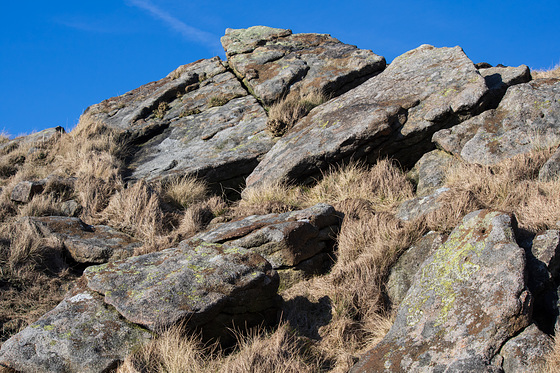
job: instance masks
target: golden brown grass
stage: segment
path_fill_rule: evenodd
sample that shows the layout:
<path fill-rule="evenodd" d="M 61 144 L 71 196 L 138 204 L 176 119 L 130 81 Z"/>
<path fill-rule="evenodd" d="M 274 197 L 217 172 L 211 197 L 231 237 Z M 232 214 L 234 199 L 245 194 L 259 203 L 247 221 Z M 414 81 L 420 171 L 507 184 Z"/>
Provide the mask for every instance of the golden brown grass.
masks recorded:
<path fill-rule="evenodd" d="M 203 202 L 199 202 L 188 207 L 182 219 L 179 227 L 177 233 L 181 235 L 181 238 L 189 237 L 203 230 L 210 222 L 215 217 L 225 214 L 228 208 L 226 203 L 221 197 L 215 196 Z"/>
<path fill-rule="evenodd" d="M 269 109 L 267 127 L 270 132 L 275 136 L 282 136 L 300 119 L 307 115 L 313 108 L 327 101 L 328 97 L 319 90 L 314 89 L 307 92 L 299 90 L 292 92 L 282 99 L 272 105 Z"/>
<path fill-rule="evenodd" d="M 244 190 L 242 198 L 235 207 L 233 213 L 234 216 L 246 216 L 256 214 L 264 214 L 284 212 L 297 209 L 302 206 L 302 200 L 303 192 L 300 187 L 294 187 L 281 182 L 274 182 L 270 183 L 266 183 Z"/>
<path fill-rule="evenodd" d="M 560 337 L 559 330 L 556 330 L 554 340 L 552 345 L 552 349 L 549 354 L 545 358 L 545 368 L 543 369 L 543 373 L 560 373 Z"/>
<path fill-rule="evenodd" d="M 203 181 L 190 176 L 176 177 L 165 185 L 165 197 L 166 201 L 182 208 L 186 209 L 195 203 L 203 201 L 207 197 L 208 191 L 208 185 Z"/>
<path fill-rule="evenodd" d="M 532 70 L 531 73 L 533 79 L 547 79 L 551 78 L 560 79 L 560 64 L 559 64 L 554 67 L 550 69 L 546 70 Z"/>

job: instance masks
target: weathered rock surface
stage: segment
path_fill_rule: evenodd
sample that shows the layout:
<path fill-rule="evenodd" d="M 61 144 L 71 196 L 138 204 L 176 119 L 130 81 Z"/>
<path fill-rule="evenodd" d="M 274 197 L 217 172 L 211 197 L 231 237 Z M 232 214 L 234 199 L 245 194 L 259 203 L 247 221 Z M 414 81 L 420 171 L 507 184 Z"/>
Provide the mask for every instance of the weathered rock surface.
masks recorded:
<path fill-rule="evenodd" d="M 560 141 L 560 80 L 550 79 L 539 79 L 531 82 L 510 87 L 496 109 L 487 111 L 450 129 L 445 129 L 434 134 L 433 139 L 442 149 L 461 156 L 466 162 L 484 164 L 493 164 L 519 154 L 528 152 L 536 147 Z"/>
<path fill-rule="evenodd" d="M 17 148 L 22 145 L 40 145 L 52 139 L 56 138 L 65 132 L 64 128 L 60 126 L 50 128 L 34 133 L 24 136 L 18 137 L 14 139 L 4 143 L 0 144 L 0 152 L 6 153 Z"/>
<path fill-rule="evenodd" d="M 265 132 L 267 114 L 254 97 L 250 96 L 232 73 L 226 70 L 219 57 L 207 60 L 202 60 L 181 67 L 162 80 L 146 85 L 121 96 L 107 100 L 88 109 L 86 114 L 118 130 L 131 141 L 141 144 L 128 162 L 129 175 L 131 179 L 154 179 L 188 175 L 204 178 L 211 182 L 223 183 L 231 187 L 238 187 L 242 177 L 248 175 L 258 163 L 258 159 L 273 146 L 272 137 Z"/>
<path fill-rule="evenodd" d="M 417 197 L 403 202 L 398 208 L 396 215 L 396 217 L 404 221 L 411 221 L 427 214 L 431 212 L 439 209 L 441 205 L 438 199 L 446 192 L 450 189 L 449 188 L 443 187 L 436 190 L 431 195 Z"/>
<path fill-rule="evenodd" d="M 261 26 L 257 26 L 246 29 L 227 29 L 221 40 L 230 65 L 257 98 L 268 106 L 290 92 L 299 89 L 305 92 L 315 89 L 327 95 L 335 95 L 361 82 L 384 69 L 386 60 L 368 50 L 361 50 L 354 46 L 345 44 L 327 34 L 292 34 L 291 30 L 277 29 Z"/>
<path fill-rule="evenodd" d="M 134 348 L 152 337 L 148 331 L 123 319 L 113 308 L 105 304 L 101 296 L 83 287 L 76 286 L 58 306 L 40 318 L 40 319 L 6 341 L 0 350 L 0 364 L 24 373 L 81 372 L 105 372 L 115 368 Z"/>
<path fill-rule="evenodd" d="M 456 160 L 453 156 L 440 150 L 434 150 L 423 155 L 410 172 L 410 175 L 417 185 L 416 190 L 416 194 L 419 196 L 425 196 L 434 192 L 438 189 L 444 186 L 447 171 Z"/>
<path fill-rule="evenodd" d="M 47 235 L 53 234 L 62 240 L 65 247 L 75 261 L 82 263 L 93 263 L 98 264 L 125 258 L 132 256 L 135 248 L 140 247 L 142 243 L 130 236 L 104 225 L 91 226 L 86 224 L 78 218 L 73 217 L 69 217 L 49 216 L 51 217 L 34 217 L 29 219 L 40 225 L 42 232 Z"/>
<path fill-rule="evenodd" d="M 403 163 L 413 165 L 424 151 L 434 148 L 429 139 L 436 130 L 453 125 L 479 111 L 483 96 L 489 91 L 486 82 L 460 48 L 440 48 L 424 45 L 397 58 L 380 74 L 348 92 L 314 109 L 300 121 L 269 151 L 247 180 L 248 187 L 284 180 L 306 181 L 334 163 L 347 159 L 363 159 L 367 157 L 372 161 L 380 155 L 389 154 Z"/>
<path fill-rule="evenodd" d="M 560 175 L 560 147 L 555 152 L 540 169 L 538 177 L 539 181 L 544 181 L 544 182 L 556 180 Z"/>
<path fill-rule="evenodd" d="M 255 215 L 236 221 L 225 223 L 207 232 L 201 233 L 193 237 L 194 241 L 201 240 L 213 243 L 225 243 L 238 247 L 242 247 L 259 254 L 269 261 L 274 269 L 279 271 L 283 287 L 288 286 L 294 279 L 303 278 L 312 274 L 319 273 L 325 269 L 326 263 L 330 262 L 330 257 L 324 254 L 331 251 L 334 244 L 334 238 L 339 229 L 341 218 L 332 206 L 325 204 L 318 204 L 307 209 L 279 214 L 272 214 L 260 216 Z"/>
<path fill-rule="evenodd" d="M 232 321 L 237 325 L 253 325 L 276 318 L 275 302 L 278 285 L 278 276 L 267 261 L 260 256 L 244 249 L 231 246 L 206 243 L 195 245 L 183 241 L 178 247 L 97 266 L 89 267 L 84 272 L 89 288 L 105 295 L 105 301 L 115 307 L 126 319 L 156 331 L 183 321 L 192 329 L 200 329 L 205 337 L 227 337 L 227 326 L 232 327 Z"/>
<path fill-rule="evenodd" d="M 479 72 L 485 79 L 486 83 L 489 88 L 489 92 L 485 98 L 488 108 L 495 108 L 499 103 L 508 88 L 513 85 L 530 82 L 531 78 L 530 70 L 525 64 L 517 67 L 491 67 L 479 68 Z"/>
<path fill-rule="evenodd" d="M 503 358 L 503 363 L 502 365 L 504 373 L 524 373 L 545 372 L 545 357 L 551 350 L 553 342 L 552 338 L 540 331 L 536 325 L 532 324 L 517 336 L 509 340 L 501 349 L 500 354 Z"/>
<path fill-rule="evenodd" d="M 503 213 L 480 210 L 467 215 L 459 226 L 454 229 L 445 243 L 438 248 L 424 263 L 416 275 L 413 284 L 399 308 L 394 325 L 386 336 L 376 347 L 365 354 L 350 372 L 389 372 L 402 371 L 443 372 L 491 371 L 498 369 L 490 363 L 504 342 L 529 324 L 531 313 L 531 296 L 525 286 L 525 262 L 524 251 L 515 242 L 512 217 Z"/>
<path fill-rule="evenodd" d="M 403 253 L 397 262 L 391 269 L 387 282 L 387 295 L 392 305 L 397 306 L 401 303 L 412 284 L 413 278 L 424 261 L 442 244 L 445 237 L 439 233 L 433 232 L 429 232 L 417 242 Z"/>
<path fill-rule="evenodd" d="M 34 196 L 43 192 L 45 185 L 45 181 L 22 181 L 15 185 L 12 191 L 11 196 L 11 200 L 17 202 L 26 203 L 30 201 Z"/>

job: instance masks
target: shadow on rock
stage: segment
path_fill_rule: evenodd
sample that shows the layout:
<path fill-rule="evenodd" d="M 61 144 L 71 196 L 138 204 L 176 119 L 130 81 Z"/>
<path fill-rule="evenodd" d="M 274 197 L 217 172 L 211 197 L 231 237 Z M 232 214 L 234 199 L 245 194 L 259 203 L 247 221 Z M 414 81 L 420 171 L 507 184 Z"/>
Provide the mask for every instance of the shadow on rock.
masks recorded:
<path fill-rule="evenodd" d="M 322 297 L 316 302 L 312 302 L 308 299 L 302 296 L 297 297 L 283 302 L 281 320 L 287 322 L 292 328 L 297 330 L 304 336 L 317 340 L 321 339 L 319 332 L 320 327 L 328 325 L 332 318 L 332 303 L 330 298 L 326 296 Z"/>

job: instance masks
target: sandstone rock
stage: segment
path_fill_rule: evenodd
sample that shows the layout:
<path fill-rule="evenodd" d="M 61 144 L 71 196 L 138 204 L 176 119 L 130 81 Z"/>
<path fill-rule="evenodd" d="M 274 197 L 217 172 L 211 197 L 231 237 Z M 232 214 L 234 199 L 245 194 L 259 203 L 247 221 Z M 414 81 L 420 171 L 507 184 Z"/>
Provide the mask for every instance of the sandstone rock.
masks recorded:
<path fill-rule="evenodd" d="M 43 192 L 45 185 L 44 181 L 23 181 L 16 184 L 12 191 L 11 196 L 12 201 L 26 203 L 30 201 L 34 196 Z"/>
<path fill-rule="evenodd" d="M 556 142 L 560 139 L 560 81 L 553 79 L 539 79 L 528 83 L 516 85 L 509 88 L 496 110 L 487 111 L 465 122 L 451 128 L 440 131 L 433 136 L 433 141 L 446 151 L 459 155 L 469 163 L 494 164 L 515 155 L 528 152 L 536 147 Z"/>
<path fill-rule="evenodd" d="M 86 224 L 78 218 L 73 217 L 69 217 L 49 216 L 51 217 L 39 217 L 29 218 L 34 222 L 40 224 L 42 229 L 45 234 L 54 234 L 63 241 L 65 247 L 75 261 L 82 263 L 103 263 L 132 256 L 135 248 L 140 247 L 142 243 L 130 236 L 104 225 L 91 226 Z"/>
<path fill-rule="evenodd" d="M 444 236 L 435 232 L 430 232 L 404 252 L 395 265 L 391 269 L 386 286 L 388 298 L 393 306 L 397 306 L 401 303 L 412 284 L 413 278 L 424 261 L 430 256 L 432 252 L 440 246 L 444 240 Z"/>
<path fill-rule="evenodd" d="M 438 198 L 443 194 L 449 190 L 449 188 L 443 187 L 436 190 L 431 195 L 417 197 L 403 202 L 399 207 L 396 214 L 396 217 L 405 221 L 411 221 L 438 209 L 441 207 Z"/>
<path fill-rule="evenodd" d="M 202 243 L 197 246 L 183 241 L 178 247 L 97 266 L 89 267 L 84 272 L 89 288 L 105 294 L 105 302 L 112 305 L 128 320 L 145 326 L 156 332 L 182 321 L 191 329 L 200 329 L 206 338 L 217 337 L 228 338 L 227 327 L 232 327 L 232 323 L 250 326 L 276 318 L 276 291 L 278 287 L 278 276 L 265 259 L 244 249 L 225 245 Z"/>
<path fill-rule="evenodd" d="M 416 190 L 417 196 L 423 196 L 428 195 L 434 192 L 438 189 L 444 186 L 446 174 L 447 170 L 451 167 L 455 160 L 453 156 L 440 150 L 434 150 L 423 155 L 411 171 L 410 174 L 417 184 Z"/>
<path fill-rule="evenodd" d="M 332 206 L 325 204 L 318 204 L 307 209 L 279 214 L 271 214 L 260 216 L 254 215 L 241 220 L 223 224 L 209 231 L 197 235 L 192 239 L 215 243 L 226 243 L 238 247 L 242 247 L 259 254 L 269 261 L 274 269 L 292 267 L 326 250 L 333 245 L 333 237 L 337 233 L 340 222 L 340 218 Z"/>
<path fill-rule="evenodd" d="M 551 350 L 553 342 L 552 338 L 541 331 L 533 324 L 528 327 L 519 335 L 509 340 L 502 348 L 500 353 L 503 357 L 503 369 L 504 373 L 531 373 L 545 371 L 545 357 Z"/>
<path fill-rule="evenodd" d="M 150 338 L 151 334 L 146 330 L 123 320 L 113 308 L 104 304 L 101 295 L 79 286 L 70 292 L 58 306 L 40 318 L 40 319 L 6 341 L 0 350 L 0 364 L 25 373 L 80 372 L 105 372 L 115 368 L 134 348 Z"/>
<path fill-rule="evenodd" d="M 298 89 L 305 91 L 316 89 L 328 95 L 336 94 L 378 73 L 385 67 L 385 59 L 367 50 L 361 50 L 354 46 L 344 44 L 328 35 L 322 34 L 292 34 L 291 30 L 275 29 L 262 26 L 257 26 L 246 29 L 228 29 L 225 36 L 221 39 L 230 65 L 257 98 L 268 106 L 289 92 Z"/>
<path fill-rule="evenodd" d="M 424 263 L 415 276 L 413 284 L 399 308 L 394 325 L 382 341 L 360 359 L 350 372 L 384 372 L 407 371 L 439 372 L 496 371 L 497 367 L 491 365 L 492 360 L 503 343 L 529 324 L 531 313 L 531 296 L 525 285 L 525 262 L 523 250 L 516 244 L 510 216 L 499 212 L 480 210 L 467 215 L 459 226 L 455 228 L 446 241 Z"/>
<path fill-rule="evenodd" d="M 418 159 L 420 153 L 432 149 L 430 137 L 438 129 L 455 124 L 459 120 L 470 117 L 480 109 L 483 97 L 488 91 L 485 81 L 460 48 L 436 48 L 424 45 L 395 59 L 385 71 L 354 89 L 314 109 L 300 121 L 268 152 L 247 180 L 247 187 L 284 180 L 312 181 L 313 176 L 320 176 L 320 171 L 337 162 L 350 159 L 363 159 L 368 157 L 371 162 L 381 155 L 391 155 L 405 165 L 413 165 Z"/>
<path fill-rule="evenodd" d="M 162 80 L 148 84 L 121 96 L 107 100 L 88 108 L 86 115 L 119 131 L 124 138 L 139 145 L 133 152 L 128 165 L 128 176 L 134 180 L 145 179 L 149 180 L 187 175 L 195 176 L 236 188 L 258 163 L 258 159 L 273 146 L 272 137 L 265 132 L 267 114 L 254 98 L 250 96 L 232 73 L 226 70 L 219 57 L 182 66 Z"/>

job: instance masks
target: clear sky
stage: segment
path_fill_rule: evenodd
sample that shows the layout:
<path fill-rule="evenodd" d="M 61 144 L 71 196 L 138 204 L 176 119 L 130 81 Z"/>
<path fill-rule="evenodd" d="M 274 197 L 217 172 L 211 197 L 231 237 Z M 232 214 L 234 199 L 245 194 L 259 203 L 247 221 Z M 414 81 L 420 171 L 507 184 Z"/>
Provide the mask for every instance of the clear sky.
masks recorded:
<path fill-rule="evenodd" d="M 342 41 L 384 56 L 389 62 L 397 56 L 422 44 L 431 44 L 439 47 L 460 45 L 473 61 L 514 66 L 524 64 L 536 69 L 550 68 L 560 63 L 560 0 L 508 1 L 479 0 L 369 1 L 312 1 L 296 0 L 248 1 L 120 0 L 2 1 L 0 15 L 0 129 L 13 136 L 60 125 L 71 131 L 86 107 L 163 77 L 180 65 L 217 55 L 225 57 L 219 41 L 226 28 L 243 28 L 260 25 L 292 29 L 294 33 L 308 32 L 327 33 Z"/>

